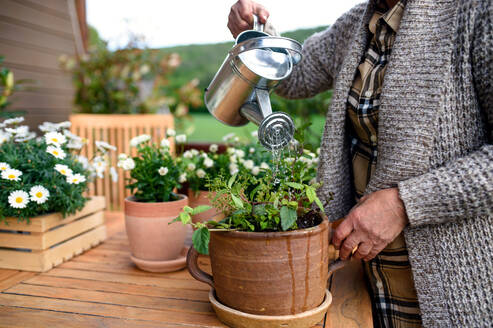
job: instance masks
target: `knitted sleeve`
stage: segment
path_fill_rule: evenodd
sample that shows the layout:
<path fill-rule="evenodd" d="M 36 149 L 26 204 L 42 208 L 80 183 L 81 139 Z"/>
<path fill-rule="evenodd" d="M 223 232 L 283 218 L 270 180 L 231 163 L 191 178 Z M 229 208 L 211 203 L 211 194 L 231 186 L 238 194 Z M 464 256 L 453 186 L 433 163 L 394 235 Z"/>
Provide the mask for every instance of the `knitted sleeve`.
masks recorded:
<path fill-rule="evenodd" d="M 429 224 L 439 224 L 454 220 L 487 215 L 493 215 L 493 8 L 492 1 L 479 1 L 479 15 L 476 21 L 473 44 L 471 49 L 474 84 L 476 93 L 480 107 L 484 113 L 487 123 L 488 143 L 484 144 L 480 149 L 468 155 L 422 175 L 399 183 L 398 186 L 401 198 L 404 202 L 411 226 L 417 226 Z"/>
<path fill-rule="evenodd" d="M 316 33 L 307 39 L 303 44 L 302 59 L 299 64 L 295 65 L 291 74 L 287 79 L 283 80 L 276 89 L 276 93 L 284 97 L 292 99 L 307 98 L 332 88 L 333 82 L 345 57 L 345 53 L 351 41 L 354 30 L 351 26 L 356 26 L 361 20 L 366 4 L 362 3 L 343 15 L 331 26 L 322 32 Z"/>

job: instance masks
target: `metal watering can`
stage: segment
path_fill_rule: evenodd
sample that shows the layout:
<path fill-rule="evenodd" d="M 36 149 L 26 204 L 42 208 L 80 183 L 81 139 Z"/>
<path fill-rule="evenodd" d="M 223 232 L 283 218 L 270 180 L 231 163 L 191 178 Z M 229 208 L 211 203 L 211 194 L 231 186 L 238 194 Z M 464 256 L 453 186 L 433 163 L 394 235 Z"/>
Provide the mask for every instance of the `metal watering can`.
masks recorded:
<path fill-rule="evenodd" d="M 254 15 L 254 29 L 242 32 L 237 38 L 234 46 L 229 52 L 226 58 L 205 92 L 204 98 L 206 107 L 213 116 L 224 124 L 232 126 L 241 126 L 246 124 L 250 121 L 259 126 L 258 137 L 261 144 L 269 150 L 275 150 L 283 148 L 292 140 L 294 133 L 294 124 L 290 116 L 282 112 L 272 112 L 269 93 L 272 89 L 291 74 L 293 68 L 301 59 L 302 46 L 299 42 L 287 38 L 271 36 L 263 31 L 264 25 L 258 23 L 258 18 Z"/>

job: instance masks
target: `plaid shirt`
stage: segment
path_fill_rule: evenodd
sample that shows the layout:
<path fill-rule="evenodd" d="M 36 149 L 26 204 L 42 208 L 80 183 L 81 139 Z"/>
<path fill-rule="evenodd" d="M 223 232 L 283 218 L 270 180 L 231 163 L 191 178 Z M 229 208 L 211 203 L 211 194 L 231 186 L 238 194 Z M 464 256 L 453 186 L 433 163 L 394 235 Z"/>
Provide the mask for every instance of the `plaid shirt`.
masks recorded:
<path fill-rule="evenodd" d="M 347 110 L 351 137 L 351 154 L 355 192 L 358 199 L 362 196 L 371 176 L 375 170 L 378 156 L 377 146 L 378 142 L 378 112 L 380 104 L 380 96 L 386 68 L 400 23 L 406 2 L 406 0 L 401 0 L 391 9 L 386 5 L 386 1 L 382 0 L 377 4 L 377 8 L 369 23 L 371 38 L 368 48 L 360 64 L 348 97 L 348 106 Z M 404 238 L 401 234 L 379 254 L 372 260 L 364 264 L 372 298 L 374 323 L 375 327 L 421 327 L 421 321 L 418 303 Z"/>

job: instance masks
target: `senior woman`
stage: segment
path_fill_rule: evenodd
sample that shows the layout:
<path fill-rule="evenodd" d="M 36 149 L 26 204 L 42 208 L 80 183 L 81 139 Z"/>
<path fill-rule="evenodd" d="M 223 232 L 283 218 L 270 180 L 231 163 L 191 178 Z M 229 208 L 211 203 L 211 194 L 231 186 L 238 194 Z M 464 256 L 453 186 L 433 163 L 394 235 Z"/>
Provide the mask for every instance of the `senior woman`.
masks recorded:
<path fill-rule="evenodd" d="M 334 233 L 333 241 L 344 260 L 357 245 L 356 257 L 363 260 L 371 291 L 375 327 L 491 327 L 493 319 L 493 0 L 370 0 L 351 9 L 326 30 L 315 34 L 305 41 L 302 60 L 288 79 L 283 81 L 277 89 L 279 94 L 288 98 L 304 98 L 334 88 L 332 103 L 327 113 L 318 177 L 323 184 L 318 196 L 327 199 L 331 191 L 335 197 L 326 208 L 330 220 L 346 217 Z M 231 7 L 228 26 L 234 36 L 251 27 L 253 12 L 265 23 L 269 14 L 263 6 L 249 0 L 240 0 Z"/>

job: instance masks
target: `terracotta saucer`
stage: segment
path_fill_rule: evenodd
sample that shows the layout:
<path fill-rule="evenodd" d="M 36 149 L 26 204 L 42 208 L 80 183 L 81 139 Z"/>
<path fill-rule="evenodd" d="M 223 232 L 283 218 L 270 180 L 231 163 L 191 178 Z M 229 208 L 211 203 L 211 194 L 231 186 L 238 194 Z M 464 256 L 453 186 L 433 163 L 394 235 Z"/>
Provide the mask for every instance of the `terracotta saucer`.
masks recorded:
<path fill-rule="evenodd" d="M 260 315 L 250 314 L 233 309 L 226 306 L 221 303 L 216 299 L 214 290 L 209 291 L 209 300 L 220 321 L 233 328 L 277 328 L 281 327 L 286 328 L 302 328 L 311 327 L 322 321 L 332 301 L 332 297 L 330 292 L 326 289 L 326 296 L 323 303 L 317 308 L 294 315 L 274 316 Z"/>
<path fill-rule="evenodd" d="M 130 255 L 132 261 L 142 270 L 150 272 L 157 272 L 161 273 L 177 271 L 182 269 L 186 267 L 186 257 L 189 247 L 185 246 L 182 250 L 179 257 L 177 259 L 164 261 L 158 261 L 146 260 L 140 259 Z"/>

